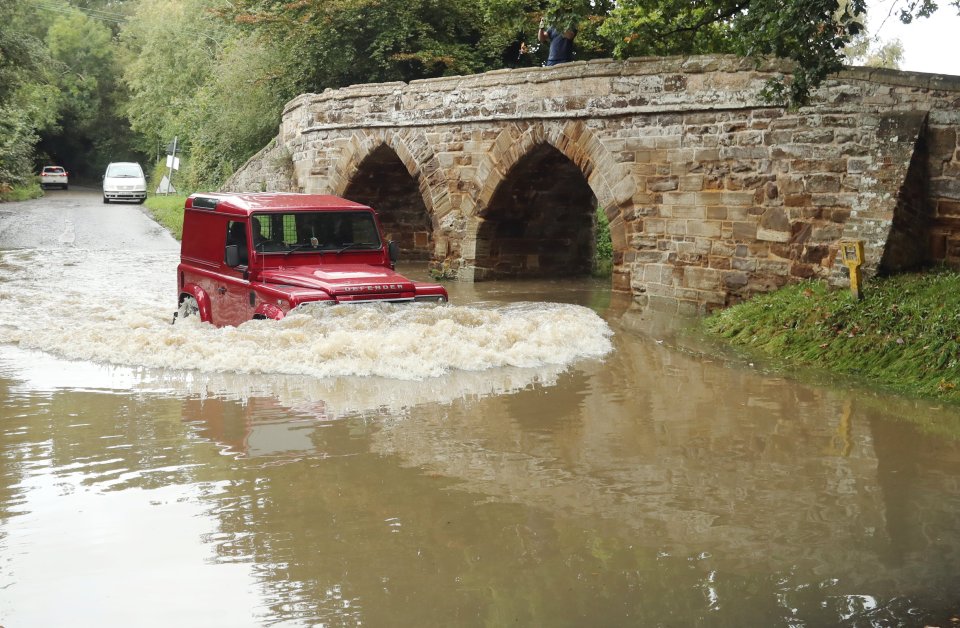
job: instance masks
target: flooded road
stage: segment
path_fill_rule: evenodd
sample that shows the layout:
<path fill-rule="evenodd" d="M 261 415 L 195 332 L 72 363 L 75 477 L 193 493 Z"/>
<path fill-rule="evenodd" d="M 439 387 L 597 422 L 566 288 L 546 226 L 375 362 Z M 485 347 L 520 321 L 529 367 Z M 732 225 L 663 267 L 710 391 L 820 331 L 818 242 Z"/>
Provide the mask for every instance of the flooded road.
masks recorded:
<path fill-rule="evenodd" d="M 333 308 L 320 315 L 218 330 L 202 324 L 171 325 L 178 248 L 160 236 L 113 248 L 33 236 L 28 247 L 0 251 L 0 620 L 8 628 L 60 626 L 720 626 L 947 625 L 960 604 L 960 451 L 957 409 L 887 396 L 844 382 L 788 379 L 738 359 L 715 357 L 684 323 L 635 310 L 596 280 L 448 285 L 453 306 Z M 57 234 L 66 218 L 92 226 L 100 219 L 81 200 L 76 218 L 39 206 L 18 216 Z M 0 213 L 0 243 L 11 222 Z M 135 224 L 138 207 L 124 206 Z"/>

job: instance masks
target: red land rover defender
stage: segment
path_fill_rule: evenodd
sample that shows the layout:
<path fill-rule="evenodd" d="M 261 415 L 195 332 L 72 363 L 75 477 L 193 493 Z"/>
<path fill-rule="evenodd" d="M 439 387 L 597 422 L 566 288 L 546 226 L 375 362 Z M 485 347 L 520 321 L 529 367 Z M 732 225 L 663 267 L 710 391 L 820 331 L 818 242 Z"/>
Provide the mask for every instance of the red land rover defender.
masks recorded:
<path fill-rule="evenodd" d="M 286 193 L 191 194 L 185 205 L 178 280 L 178 310 L 174 317 L 196 316 L 217 326 L 237 325 L 254 318 L 281 319 L 293 309 L 340 303 L 388 302 L 446 302 L 449 296 L 441 285 L 416 283 L 393 271 L 399 250 L 395 243 L 385 241 L 374 209 L 336 196 Z"/>

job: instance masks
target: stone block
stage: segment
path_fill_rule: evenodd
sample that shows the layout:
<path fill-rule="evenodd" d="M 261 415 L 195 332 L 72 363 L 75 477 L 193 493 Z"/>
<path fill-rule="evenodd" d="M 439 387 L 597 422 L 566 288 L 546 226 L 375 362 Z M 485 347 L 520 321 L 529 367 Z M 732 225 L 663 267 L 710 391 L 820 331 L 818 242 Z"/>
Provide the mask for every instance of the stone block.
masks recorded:
<path fill-rule="evenodd" d="M 778 276 L 788 276 L 790 272 L 791 262 L 786 260 L 780 260 L 762 259 L 757 261 L 757 272 L 761 274 L 766 274 Z"/>
<path fill-rule="evenodd" d="M 752 258 L 735 257 L 731 259 L 731 269 L 752 273 L 757 270 L 757 260 Z"/>
<path fill-rule="evenodd" d="M 727 208 L 722 206 L 706 206 L 706 218 L 709 220 L 716 220 L 721 221 L 730 220 Z"/>
<path fill-rule="evenodd" d="M 687 235 L 706 238 L 719 238 L 721 234 L 721 229 L 722 223 L 719 221 L 695 220 L 688 220 L 686 223 L 686 228 L 685 232 Z"/>
<path fill-rule="evenodd" d="M 739 241 L 750 240 L 755 240 L 757 235 L 758 226 L 756 222 L 742 221 L 732 223 L 732 238 Z"/>
<path fill-rule="evenodd" d="M 810 193 L 822 193 L 839 192 L 840 188 L 840 174 L 813 174 L 806 180 L 806 190 Z"/>
<path fill-rule="evenodd" d="M 840 239 L 843 235 L 843 225 L 837 224 L 826 224 L 822 225 L 813 225 L 810 240 L 815 243 L 829 242 L 833 242 Z"/>
<path fill-rule="evenodd" d="M 676 236 L 685 236 L 687 233 L 687 221 L 682 219 L 667 219 L 666 221 L 665 227 L 667 235 Z"/>
<path fill-rule="evenodd" d="M 729 242 L 716 240 L 712 240 L 709 253 L 714 256 L 720 256 L 733 257 L 736 253 L 736 246 Z"/>
<path fill-rule="evenodd" d="M 754 204 L 756 195 L 754 192 L 750 191 L 739 192 L 727 191 L 722 192 L 722 204 L 729 206 L 750 206 Z"/>
<path fill-rule="evenodd" d="M 661 178 L 648 177 L 647 180 L 647 190 L 653 192 L 671 192 L 677 190 L 679 187 L 679 181 L 677 177 Z"/>
<path fill-rule="evenodd" d="M 730 270 L 732 263 L 731 257 L 717 256 L 710 256 L 708 259 L 708 267 L 713 269 L 724 270 Z"/>
<path fill-rule="evenodd" d="M 938 199 L 936 202 L 936 213 L 937 217 L 948 218 L 960 218 L 960 202 L 954 200 L 942 199 Z"/>
<path fill-rule="evenodd" d="M 642 231 L 649 234 L 667 234 L 666 225 L 666 220 L 661 218 L 646 218 L 639 222 L 641 222 Z"/>
<path fill-rule="evenodd" d="M 722 275 L 721 271 L 714 269 L 689 266 L 683 269 L 682 286 L 688 288 L 699 290 L 715 291 L 720 289 Z"/>

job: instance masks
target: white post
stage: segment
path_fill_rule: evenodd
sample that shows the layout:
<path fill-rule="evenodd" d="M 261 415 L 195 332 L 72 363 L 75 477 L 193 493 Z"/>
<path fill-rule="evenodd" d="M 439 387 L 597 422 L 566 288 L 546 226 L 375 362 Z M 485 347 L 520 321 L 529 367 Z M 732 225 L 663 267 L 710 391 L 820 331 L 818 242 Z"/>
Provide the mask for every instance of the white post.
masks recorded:
<path fill-rule="evenodd" d="M 172 187 L 172 176 L 173 168 L 176 158 L 178 136 L 175 136 L 173 143 L 172 155 L 168 157 L 169 161 L 168 172 L 168 185 L 164 191 L 164 195 L 168 195 L 170 190 Z"/>

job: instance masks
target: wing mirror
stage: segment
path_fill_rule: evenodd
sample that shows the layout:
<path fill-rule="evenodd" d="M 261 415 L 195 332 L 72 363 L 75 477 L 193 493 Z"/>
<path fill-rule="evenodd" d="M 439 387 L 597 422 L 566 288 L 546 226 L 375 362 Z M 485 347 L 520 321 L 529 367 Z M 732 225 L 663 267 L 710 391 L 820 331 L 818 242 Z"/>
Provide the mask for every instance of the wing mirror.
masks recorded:
<path fill-rule="evenodd" d="M 229 267 L 238 267 L 241 263 L 239 245 L 227 245 L 225 248 L 225 254 L 224 263 Z"/>

